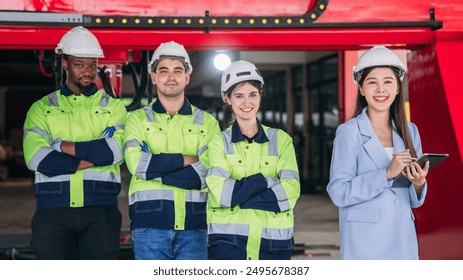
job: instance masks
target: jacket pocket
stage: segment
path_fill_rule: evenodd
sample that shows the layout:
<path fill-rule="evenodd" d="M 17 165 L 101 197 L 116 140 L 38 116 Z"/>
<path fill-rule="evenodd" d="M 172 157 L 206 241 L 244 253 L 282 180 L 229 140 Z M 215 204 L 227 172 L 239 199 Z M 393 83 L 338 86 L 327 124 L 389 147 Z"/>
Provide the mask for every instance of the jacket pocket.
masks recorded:
<path fill-rule="evenodd" d="M 152 200 L 148 201 L 144 201 L 138 202 L 134 205 L 134 212 L 137 214 L 149 213 L 154 212 L 163 211 L 163 200 Z"/>
<path fill-rule="evenodd" d="M 157 154 L 161 152 L 165 152 L 168 151 L 168 140 L 167 127 L 160 123 L 145 122 L 143 125 L 144 135 L 145 138 L 151 153 Z"/>
<path fill-rule="evenodd" d="M 93 133 L 97 133 L 99 137 L 100 136 L 108 126 L 108 122 L 114 112 L 109 108 L 97 106 L 95 106 L 90 109 L 90 114 L 91 118 L 89 124 L 88 122 L 89 127 L 88 127 L 92 132 Z"/>
<path fill-rule="evenodd" d="M 50 183 L 42 184 L 36 184 L 35 187 L 35 193 L 38 195 L 57 195 L 64 194 L 63 183 L 61 182 L 48 182 Z"/>
<path fill-rule="evenodd" d="M 212 234 L 214 235 L 209 235 L 209 243 L 210 245 L 223 244 L 223 243 L 232 245 L 236 245 L 238 244 L 236 235 L 224 234 Z"/>
<path fill-rule="evenodd" d="M 197 155 L 198 151 L 197 151 L 199 147 L 202 142 L 202 140 L 207 134 L 207 130 L 204 126 L 198 125 L 184 125 L 182 129 L 183 140 L 185 144 L 184 151 L 184 153 L 193 155 Z"/>
<path fill-rule="evenodd" d="M 241 155 L 235 154 L 233 155 L 227 155 L 227 159 L 229 162 L 232 168 L 230 176 L 232 178 L 240 178 L 240 179 L 246 176 L 247 172 L 246 171 L 246 163 L 244 159 Z"/>
<path fill-rule="evenodd" d="M 192 214 L 205 214 L 206 212 L 206 203 L 200 202 L 201 203 L 194 202 L 192 203 L 191 204 Z"/>
<path fill-rule="evenodd" d="M 292 250 L 294 246 L 294 242 L 293 239 L 288 239 L 290 240 L 269 240 L 269 246 L 268 250 L 271 251 L 283 251 Z"/>
<path fill-rule="evenodd" d="M 276 157 L 269 156 L 267 157 L 261 157 L 260 162 L 260 169 L 261 173 L 265 176 L 269 176 L 277 178 L 277 168 L 278 158 Z"/>
<path fill-rule="evenodd" d="M 93 191 L 94 193 L 111 194 L 117 195 L 120 191 L 120 184 L 118 183 L 109 182 L 99 181 L 94 181 L 93 184 Z"/>
<path fill-rule="evenodd" d="M 378 223 L 380 220 L 380 215 L 381 211 L 380 208 L 353 208 L 348 210 L 347 217 L 347 221 L 350 222 L 357 222 L 374 223 Z"/>
<path fill-rule="evenodd" d="M 72 140 L 67 138 L 69 138 L 71 134 L 71 130 L 69 125 L 70 121 L 70 112 L 67 108 L 55 107 L 49 107 L 44 110 L 43 114 L 44 114 L 48 123 L 48 126 L 50 130 L 49 132 L 53 139 L 58 138 L 62 138 L 62 140 Z"/>

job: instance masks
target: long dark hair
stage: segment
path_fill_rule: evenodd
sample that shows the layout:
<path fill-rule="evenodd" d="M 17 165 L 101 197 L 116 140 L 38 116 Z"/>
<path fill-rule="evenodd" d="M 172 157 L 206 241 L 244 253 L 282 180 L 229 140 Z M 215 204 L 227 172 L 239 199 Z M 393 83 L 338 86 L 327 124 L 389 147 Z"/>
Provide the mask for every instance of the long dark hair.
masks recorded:
<path fill-rule="evenodd" d="M 409 131 L 405 112 L 404 103 L 404 97 L 402 84 L 400 80 L 396 70 L 392 67 L 386 66 L 379 66 L 382 67 L 388 67 L 392 69 L 394 73 L 397 82 L 399 86 L 399 92 L 392 104 L 390 108 L 389 115 L 390 120 L 391 124 L 395 122 L 395 127 L 392 125 L 393 129 L 399 134 L 399 136 L 403 139 L 406 149 L 409 149 L 411 156 L 416 158 L 417 154 L 412 142 Z M 353 114 L 353 118 L 359 115 L 362 111 L 368 105 L 365 97 L 361 95 L 360 88 L 363 84 L 367 75 L 376 67 L 369 67 L 362 71 L 360 81 L 359 79 L 358 85 L 356 103 L 355 109 Z"/>

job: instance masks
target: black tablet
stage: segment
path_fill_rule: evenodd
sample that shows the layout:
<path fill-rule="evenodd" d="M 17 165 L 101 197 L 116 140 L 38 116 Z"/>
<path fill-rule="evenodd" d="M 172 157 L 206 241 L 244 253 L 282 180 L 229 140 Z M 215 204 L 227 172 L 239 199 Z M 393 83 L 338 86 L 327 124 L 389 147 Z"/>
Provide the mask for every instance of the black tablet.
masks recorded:
<path fill-rule="evenodd" d="M 438 154 L 430 153 L 426 153 L 424 154 L 415 161 L 423 168 L 426 162 L 429 161 L 430 163 L 429 171 L 428 172 L 430 171 L 439 164 L 446 158 L 450 155 L 448 154 Z"/>
<path fill-rule="evenodd" d="M 428 172 L 428 173 L 439 164 L 446 158 L 450 155 L 448 154 L 440 154 L 430 153 L 426 153 L 417 159 L 413 159 L 423 168 L 426 162 L 428 161 L 430 162 L 430 166 Z M 404 176 L 401 173 L 394 181 L 392 187 L 407 187 L 410 185 L 410 181 Z"/>

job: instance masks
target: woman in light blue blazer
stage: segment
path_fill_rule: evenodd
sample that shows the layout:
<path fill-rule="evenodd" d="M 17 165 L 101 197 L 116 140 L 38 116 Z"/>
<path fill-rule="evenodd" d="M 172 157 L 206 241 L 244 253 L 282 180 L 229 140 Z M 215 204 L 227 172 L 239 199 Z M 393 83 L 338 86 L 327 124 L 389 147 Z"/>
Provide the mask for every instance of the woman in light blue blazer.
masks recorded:
<path fill-rule="evenodd" d="M 417 127 L 412 123 L 407 123 L 404 107 L 404 99 L 401 84 L 406 71 L 397 55 L 383 46 L 375 46 L 362 55 L 353 70 L 354 80 L 358 86 L 356 106 L 353 118 L 338 127 L 334 143 L 329 182 L 327 190 L 333 202 L 339 209 L 339 215 L 341 250 L 341 259 L 419 259 L 418 246 L 412 209 L 422 205 L 426 195 L 426 177 L 429 167 L 429 162 L 422 168 L 411 160 L 422 154 L 421 142 Z M 400 175 L 407 177 L 406 183 L 399 184 L 393 180 Z"/>

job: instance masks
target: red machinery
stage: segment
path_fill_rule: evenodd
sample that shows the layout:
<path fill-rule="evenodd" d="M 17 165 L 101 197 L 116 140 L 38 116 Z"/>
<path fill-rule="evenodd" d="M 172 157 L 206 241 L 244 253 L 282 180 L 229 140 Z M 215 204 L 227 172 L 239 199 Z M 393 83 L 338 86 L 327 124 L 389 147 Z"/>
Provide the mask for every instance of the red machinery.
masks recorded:
<path fill-rule="evenodd" d="M 355 92 L 351 80 L 351 70 L 356 58 L 350 50 L 364 49 L 376 43 L 408 50 L 409 88 L 412 121 L 419 126 L 425 152 L 443 152 L 451 154 L 445 163 L 430 174 L 427 202 L 415 212 L 420 245 L 421 257 L 425 259 L 463 259 L 463 213 L 459 205 L 463 198 L 462 184 L 460 177 L 463 172 L 463 96 L 458 86 L 460 67 L 463 63 L 463 2 L 456 0 L 435 0 L 430 5 L 427 1 L 413 0 L 397 3 L 384 0 L 369 1 L 327 0 L 248 1 L 244 0 L 202 1 L 198 0 L 178 1 L 121 0 L 117 1 L 109 0 L 92 1 L 88 0 L 12 0 L 0 2 L 0 49 L 9 50 L 18 49 L 51 50 L 70 26 L 81 25 L 88 27 L 96 35 L 105 51 L 106 57 L 102 64 L 108 66 L 112 86 L 120 93 L 120 80 L 117 75 L 120 65 L 132 60 L 132 56 L 140 57 L 140 52 L 153 49 L 160 43 L 171 39 L 183 43 L 188 50 L 228 49 L 233 50 L 338 50 L 340 59 L 339 76 L 339 107 L 343 120 L 352 112 L 352 97 Z"/>

